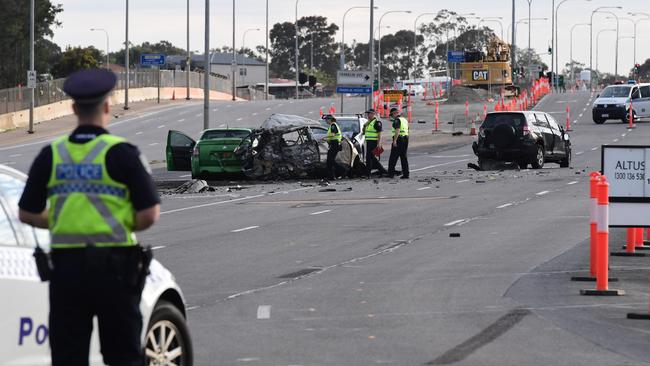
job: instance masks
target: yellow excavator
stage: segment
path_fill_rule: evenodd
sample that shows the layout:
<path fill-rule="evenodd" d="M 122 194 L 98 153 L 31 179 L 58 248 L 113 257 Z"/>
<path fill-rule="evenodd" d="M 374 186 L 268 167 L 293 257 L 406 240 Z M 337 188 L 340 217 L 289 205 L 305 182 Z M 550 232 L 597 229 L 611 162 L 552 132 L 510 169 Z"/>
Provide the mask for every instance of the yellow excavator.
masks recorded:
<path fill-rule="evenodd" d="M 487 55 L 481 51 L 465 51 L 465 62 L 460 63 L 461 73 L 461 85 L 472 88 L 476 88 L 496 90 L 503 88 L 505 95 L 514 96 L 519 96 L 520 88 L 513 84 L 512 73 L 512 69 L 510 63 L 511 46 L 494 35 L 490 40 L 487 46 Z"/>

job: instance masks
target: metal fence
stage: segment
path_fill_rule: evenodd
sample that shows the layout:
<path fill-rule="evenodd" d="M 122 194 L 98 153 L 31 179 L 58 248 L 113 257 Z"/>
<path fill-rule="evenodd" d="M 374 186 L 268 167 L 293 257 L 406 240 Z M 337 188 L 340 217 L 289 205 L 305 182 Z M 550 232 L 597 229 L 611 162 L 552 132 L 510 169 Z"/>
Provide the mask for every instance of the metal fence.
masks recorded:
<path fill-rule="evenodd" d="M 30 98 L 30 89 L 23 87 L 0 89 L 0 114 L 9 113 L 29 108 Z M 34 91 L 34 106 L 37 107 L 64 100 L 70 99 L 63 91 L 64 78 L 38 83 Z M 134 70 L 129 72 L 129 88 L 158 87 L 158 77 L 157 70 Z M 160 87 L 187 87 L 187 76 L 184 71 L 166 70 L 160 70 Z M 210 76 L 210 89 L 226 93 L 231 93 L 231 81 L 220 76 Z M 237 96 L 249 100 L 259 100 L 264 99 L 264 91 L 250 89 L 237 89 Z M 190 72 L 189 84 L 191 88 L 203 88 L 205 73 Z M 116 90 L 122 90 L 125 86 L 125 73 L 117 73 L 118 79 Z"/>

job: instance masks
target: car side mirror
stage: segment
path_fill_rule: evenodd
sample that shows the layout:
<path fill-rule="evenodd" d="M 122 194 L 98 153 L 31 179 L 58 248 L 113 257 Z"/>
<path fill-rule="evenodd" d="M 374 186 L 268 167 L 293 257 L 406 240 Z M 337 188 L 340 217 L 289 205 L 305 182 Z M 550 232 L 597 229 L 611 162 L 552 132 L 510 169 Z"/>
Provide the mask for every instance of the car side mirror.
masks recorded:
<path fill-rule="evenodd" d="M 597 93 L 596 98 L 599 98 L 600 96 L 600 94 L 598 94 Z"/>

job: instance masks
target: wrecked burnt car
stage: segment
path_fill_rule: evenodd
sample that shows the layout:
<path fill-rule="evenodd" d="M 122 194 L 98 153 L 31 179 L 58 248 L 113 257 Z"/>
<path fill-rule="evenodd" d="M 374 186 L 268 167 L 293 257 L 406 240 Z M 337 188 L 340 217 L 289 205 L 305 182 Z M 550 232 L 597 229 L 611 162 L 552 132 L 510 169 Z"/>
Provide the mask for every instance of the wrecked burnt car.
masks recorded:
<path fill-rule="evenodd" d="M 257 129 L 253 130 L 249 136 L 243 139 L 235 153 L 244 163 L 242 170 L 247 177 L 255 179 L 279 179 L 314 178 L 325 177 L 326 164 L 328 145 L 324 140 L 327 130 L 320 122 L 299 116 L 278 114 L 273 114 Z M 340 168 L 339 175 L 350 176 L 365 169 L 361 161 L 357 150 L 348 138 L 344 138 L 342 142 L 342 149 L 337 156 L 337 162 Z"/>

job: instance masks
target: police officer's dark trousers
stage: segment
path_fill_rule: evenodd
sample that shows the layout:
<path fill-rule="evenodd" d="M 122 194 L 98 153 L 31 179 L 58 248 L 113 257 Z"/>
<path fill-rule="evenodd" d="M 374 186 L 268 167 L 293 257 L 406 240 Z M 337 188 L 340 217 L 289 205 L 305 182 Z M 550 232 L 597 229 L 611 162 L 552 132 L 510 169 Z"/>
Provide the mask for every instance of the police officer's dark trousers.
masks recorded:
<path fill-rule="evenodd" d="M 142 318 L 139 307 L 142 290 L 130 284 L 129 278 L 132 273 L 129 265 L 137 247 L 115 248 L 92 248 L 54 249 L 52 255 L 54 269 L 50 284 L 50 303 L 49 332 L 53 366 L 68 366 L 89 365 L 89 345 L 93 327 L 93 317 L 97 317 L 100 339 L 100 347 L 104 362 L 111 366 L 142 366 L 144 362 L 140 338 L 142 327 Z"/>
<path fill-rule="evenodd" d="M 337 141 L 329 141 L 329 147 L 327 155 L 326 168 L 330 179 L 335 179 L 337 176 L 337 168 L 338 164 L 336 162 L 336 157 L 338 153 L 341 149 L 341 144 Z"/>
<path fill-rule="evenodd" d="M 403 177 L 408 178 L 409 176 L 409 170 L 407 154 L 408 148 L 408 136 L 398 136 L 396 143 L 397 146 L 392 146 L 390 155 L 389 159 L 389 163 L 388 172 L 389 176 L 393 176 L 395 173 L 395 169 L 398 158 L 400 159 L 401 168 Z"/>
<path fill-rule="evenodd" d="M 387 174 L 386 170 L 381 164 L 377 157 L 373 154 L 373 150 L 378 146 L 378 140 L 366 140 L 366 149 L 365 153 L 366 157 L 365 158 L 367 171 L 367 175 L 370 176 L 372 169 L 378 169 L 381 175 Z"/>

